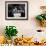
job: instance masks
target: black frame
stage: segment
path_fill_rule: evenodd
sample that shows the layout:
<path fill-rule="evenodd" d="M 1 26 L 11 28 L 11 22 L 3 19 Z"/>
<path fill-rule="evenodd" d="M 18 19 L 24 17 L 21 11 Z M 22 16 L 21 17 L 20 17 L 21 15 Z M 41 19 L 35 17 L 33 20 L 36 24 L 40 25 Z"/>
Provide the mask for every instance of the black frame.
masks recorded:
<path fill-rule="evenodd" d="M 28 20 L 28 1 L 5 1 L 5 19 L 8 20 Z M 25 19 L 8 19 L 7 17 L 7 13 L 6 15 L 7 10 L 6 7 L 7 9 L 6 4 L 7 3 L 9 2 L 23 2 L 27 3 L 27 18 Z"/>

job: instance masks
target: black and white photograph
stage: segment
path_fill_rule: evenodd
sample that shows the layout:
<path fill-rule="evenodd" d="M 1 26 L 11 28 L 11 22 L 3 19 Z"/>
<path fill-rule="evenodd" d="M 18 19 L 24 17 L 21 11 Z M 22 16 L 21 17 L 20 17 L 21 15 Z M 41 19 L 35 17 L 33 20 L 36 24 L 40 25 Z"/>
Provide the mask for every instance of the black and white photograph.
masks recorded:
<path fill-rule="evenodd" d="M 5 19 L 10 19 L 8 20 L 12 19 L 10 20 L 15 19 L 17 19 L 20 20 L 18 19 L 23 20 L 27 20 L 28 18 L 28 2 L 26 1 L 6 1 L 5 4 Z"/>

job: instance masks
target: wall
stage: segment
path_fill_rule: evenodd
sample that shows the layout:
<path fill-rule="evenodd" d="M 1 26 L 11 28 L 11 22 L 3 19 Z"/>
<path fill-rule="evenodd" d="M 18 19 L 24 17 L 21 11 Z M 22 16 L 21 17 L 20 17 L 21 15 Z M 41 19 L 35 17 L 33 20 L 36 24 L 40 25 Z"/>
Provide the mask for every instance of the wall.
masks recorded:
<path fill-rule="evenodd" d="M 31 36 L 32 34 L 35 34 L 37 29 L 43 29 L 43 30 L 46 30 L 46 29 L 39 26 L 36 20 L 35 17 L 37 15 L 41 13 L 40 6 L 46 5 L 46 0 L 27 0 L 28 1 L 28 20 L 5 20 L 5 1 L 8 1 L 8 0 L 0 0 L 0 36 L 1 34 L 4 34 L 4 30 L 6 25 L 15 25 L 17 27 L 19 33 L 18 33 L 18 36 L 21 36 L 23 34 L 24 36 L 28 36 L 28 37 Z M 14 0 L 14 1 L 17 1 L 17 0 Z M 13 1 L 13 0 L 10 0 Z M 19 0 L 22 1 L 22 0 Z M 26 1 L 26 0 L 25 0 Z M 40 37 L 41 37 L 41 36 Z"/>

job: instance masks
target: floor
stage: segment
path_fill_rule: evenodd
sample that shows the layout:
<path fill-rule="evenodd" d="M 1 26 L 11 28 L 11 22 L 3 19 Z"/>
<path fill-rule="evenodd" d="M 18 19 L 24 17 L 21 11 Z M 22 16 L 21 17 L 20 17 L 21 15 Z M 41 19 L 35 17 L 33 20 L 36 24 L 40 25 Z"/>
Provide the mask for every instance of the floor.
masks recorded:
<path fill-rule="evenodd" d="M 46 46 L 46 44 L 39 45 L 29 44 L 24 44 L 22 45 L 14 45 L 17 46 Z"/>

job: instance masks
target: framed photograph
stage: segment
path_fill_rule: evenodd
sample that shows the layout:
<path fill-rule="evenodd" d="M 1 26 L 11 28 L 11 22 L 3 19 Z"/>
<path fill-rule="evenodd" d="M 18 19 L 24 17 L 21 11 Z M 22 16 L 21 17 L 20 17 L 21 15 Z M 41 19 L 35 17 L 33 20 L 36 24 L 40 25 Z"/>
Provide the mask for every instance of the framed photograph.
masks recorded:
<path fill-rule="evenodd" d="M 28 18 L 28 2 L 26 1 L 6 1 L 5 4 L 5 19 L 10 20 L 15 20 L 13 19 L 18 20 L 27 20 Z"/>

